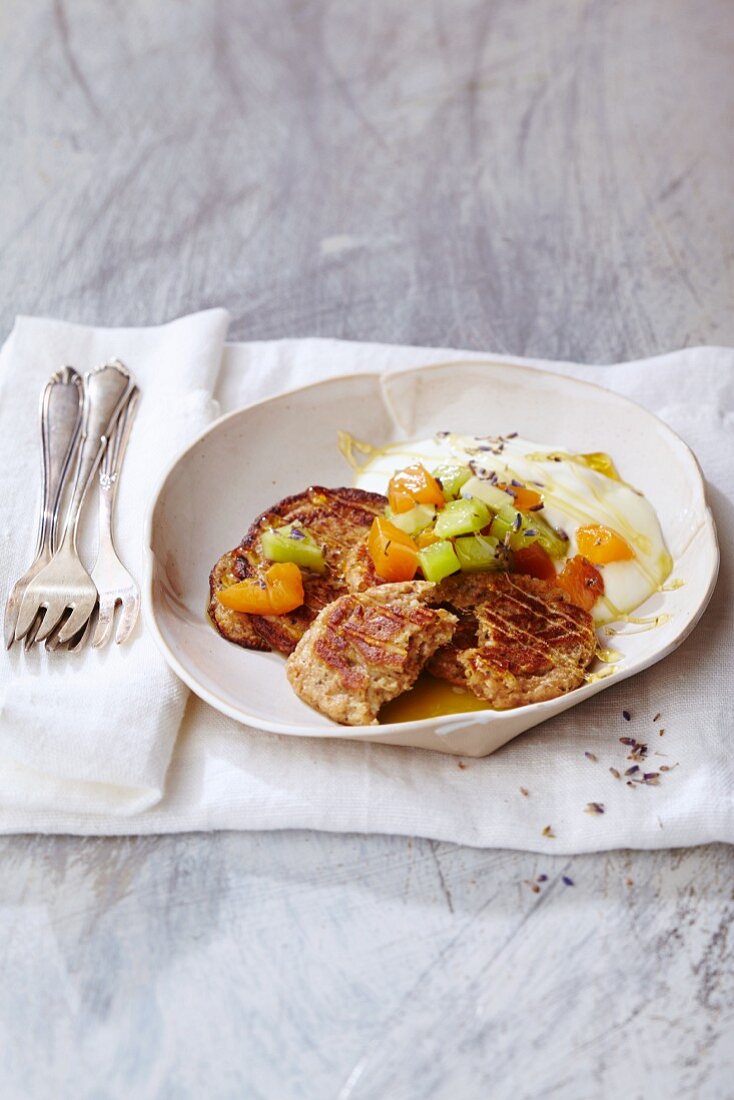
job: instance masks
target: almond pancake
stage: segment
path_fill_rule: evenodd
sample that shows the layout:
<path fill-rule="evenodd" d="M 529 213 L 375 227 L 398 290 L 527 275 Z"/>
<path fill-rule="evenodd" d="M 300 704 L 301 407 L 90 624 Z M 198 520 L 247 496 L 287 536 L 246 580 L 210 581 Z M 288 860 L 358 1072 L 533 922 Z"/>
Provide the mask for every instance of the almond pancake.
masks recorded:
<path fill-rule="evenodd" d="M 476 643 L 464 649 L 456 648 L 451 655 L 451 671 L 461 668 L 464 674 L 463 685 L 498 709 L 507 709 L 557 697 L 579 686 L 595 654 L 596 638 L 592 617 L 570 601 L 569 597 L 552 582 L 509 573 L 450 578 L 436 590 L 443 606 L 470 609 L 476 625 Z M 432 663 L 429 669 L 437 674 L 440 667 Z"/>
<path fill-rule="evenodd" d="M 376 724 L 380 706 L 411 688 L 430 654 L 450 640 L 456 620 L 448 611 L 427 606 L 435 586 L 424 580 L 381 585 L 363 592 L 344 594 L 322 611 L 302 637 L 287 663 L 288 680 L 301 699 L 333 720 L 346 725 Z"/>
<path fill-rule="evenodd" d="M 491 597 L 492 585 L 497 573 L 479 572 L 474 574 L 458 573 L 447 578 L 437 585 L 435 594 L 441 606 L 451 611 L 458 619 L 457 627 L 450 643 L 436 652 L 428 663 L 427 670 L 437 678 L 446 680 L 457 686 L 466 687 L 466 672 L 459 660 L 460 653 L 476 646 L 478 637 L 478 625 L 475 608 L 483 600 Z"/>
<path fill-rule="evenodd" d="M 263 645 L 286 655 L 290 654 L 307 628 L 322 609 L 348 590 L 344 578 L 345 560 L 349 550 L 364 539 L 375 516 L 383 514 L 387 501 L 382 495 L 347 487 L 331 489 L 315 486 L 279 502 L 263 513 L 255 520 L 236 552 L 243 561 L 244 576 L 258 576 L 271 564 L 262 554 L 261 535 L 266 528 L 298 523 L 308 530 L 322 547 L 327 567 L 323 575 L 304 569 L 303 576 L 305 599 L 302 606 L 287 614 L 276 616 L 249 616 L 248 631 L 251 626 Z"/>

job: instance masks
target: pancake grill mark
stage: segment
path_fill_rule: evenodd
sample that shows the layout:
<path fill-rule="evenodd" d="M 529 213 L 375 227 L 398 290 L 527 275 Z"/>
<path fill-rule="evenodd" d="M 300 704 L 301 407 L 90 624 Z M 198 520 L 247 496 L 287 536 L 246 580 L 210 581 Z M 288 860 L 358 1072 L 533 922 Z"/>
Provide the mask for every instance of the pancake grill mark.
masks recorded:
<path fill-rule="evenodd" d="M 345 594 L 321 613 L 302 638 L 287 663 L 288 678 L 297 694 L 307 703 L 337 721 L 347 725 L 374 724 L 381 705 L 411 687 L 428 657 L 451 637 L 455 623 L 455 617 L 444 610 L 427 606 L 434 589 L 431 583 L 420 581 L 389 584 L 358 593 Z"/>
<path fill-rule="evenodd" d="M 571 603 L 566 595 L 553 583 L 500 573 L 487 584 L 486 597 L 474 608 L 479 630 L 477 646 L 457 654 L 457 661 L 464 670 L 467 684 L 476 695 L 489 701 L 498 709 L 504 709 L 557 697 L 578 686 L 583 681 L 585 670 L 594 658 L 596 637 L 591 616 Z"/>

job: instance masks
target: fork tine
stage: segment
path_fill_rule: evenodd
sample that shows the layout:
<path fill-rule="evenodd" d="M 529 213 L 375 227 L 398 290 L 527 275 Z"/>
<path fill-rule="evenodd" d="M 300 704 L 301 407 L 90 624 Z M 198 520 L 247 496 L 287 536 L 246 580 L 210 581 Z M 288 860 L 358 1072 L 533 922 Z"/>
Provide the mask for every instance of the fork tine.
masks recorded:
<path fill-rule="evenodd" d="M 35 642 L 41 624 L 45 616 L 44 607 L 40 607 L 32 623 L 23 640 L 24 644 L 26 650 L 30 650 Z"/>
<path fill-rule="evenodd" d="M 18 613 L 14 637 L 17 642 L 25 637 L 35 620 L 37 615 L 42 608 L 37 597 L 33 592 L 26 589 Z M 63 611 L 63 607 L 59 611 Z"/>
<path fill-rule="evenodd" d="M 21 586 L 20 582 L 16 582 L 8 596 L 6 603 L 3 628 L 5 645 L 8 650 L 11 647 L 15 639 L 15 634 L 18 618 L 19 611 L 25 589 L 25 586 Z"/>
<path fill-rule="evenodd" d="M 49 599 L 43 619 L 35 636 L 35 641 L 40 642 L 44 641 L 58 625 L 62 617 L 67 606 L 66 601 L 64 597 L 58 596 Z"/>
<path fill-rule="evenodd" d="M 125 642 L 135 627 L 139 612 L 140 606 L 140 594 L 136 591 L 134 595 L 123 602 L 122 612 L 118 626 L 115 641 L 119 645 Z"/>
<path fill-rule="evenodd" d="M 69 652 L 78 652 L 83 649 L 91 632 L 93 623 L 95 616 L 95 608 L 90 615 L 83 629 L 77 633 L 76 637 L 70 639 L 67 647 Z"/>
<path fill-rule="evenodd" d="M 48 652 L 52 654 L 60 652 L 74 653 L 79 651 L 83 648 L 91 630 L 92 623 L 95 617 L 94 609 L 83 626 L 66 644 L 60 641 L 61 626 L 47 638 L 45 643 L 45 647 Z"/>
<path fill-rule="evenodd" d="M 58 629 L 46 638 L 44 645 L 47 652 L 51 654 L 55 653 L 60 649 L 60 645 L 58 635 Z"/>
<path fill-rule="evenodd" d="M 60 634 L 61 630 L 70 617 L 70 609 L 66 608 L 63 615 L 56 625 L 53 631 L 49 634 L 44 643 L 46 651 L 50 653 L 54 653 L 63 648 L 60 639 Z"/>
<path fill-rule="evenodd" d="M 100 603 L 97 626 L 94 635 L 92 643 L 93 648 L 100 648 L 106 645 L 109 641 L 112 634 L 114 622 L 114 615 L 116 603 L 115 599 L 106 599 Z"/>
<path fill-rule="evenodd" d="M 58 633 L 59 645 L 64 644 L 76 635 L 86 624 L 93 611 L 95 603 L 95 599 L 87 599 L 82 601 L 74 607 L 68 619 L 61 627 Z"/>

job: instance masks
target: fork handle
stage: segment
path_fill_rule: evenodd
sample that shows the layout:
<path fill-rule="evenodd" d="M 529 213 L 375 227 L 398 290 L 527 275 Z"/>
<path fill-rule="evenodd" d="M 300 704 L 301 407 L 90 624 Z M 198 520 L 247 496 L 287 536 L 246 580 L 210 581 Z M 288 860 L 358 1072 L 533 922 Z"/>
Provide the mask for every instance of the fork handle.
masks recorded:
<path fill-rule="evenodd" d="M 133 386 L 129 371 L 117 359 L 85 374 L 85 395 L 81 434 L 81 443 L 74 484 L 63 534 L 59 547 L 59 551 L 72 549 L 76 553 L 76 539 L 79 520 L 83 503 L 120 411 Z"/>
<path fill-rule="evenodd" d="M 102 459 L 99 476 L 100 496 L 100 542 L 114 547 L 113 538 L 113 514 L 121 470 L 140 395 L 139 390 L 135 385 L 130 392 L 120 412 Z"/>
<path fill-rule="evenodd" d="M 37 556 L 51 556 L 62 491 L 77 441 L 82 414 L 83 392 L 83 379 L 73 367 L 65 366 L 51 376 L 43 390 L 40 408 L 42 452 L 42 500 L 36 551 Z"/>
<path fill-rule="evenodd" d="M 7 598 L 4 620 L 4 639 L 6 648 L 10 648 L 14 641 L 26 636 L 33 620 L 18 632 L 19 618 L 28 586 L 40 570 L 52 560 L 55 533 L 61 498 L 77 440 L 82 413 L 83 383 L 81 376 L 70 366 L 66 366 L 51 376 L 41 394 L 40 411 L 40 424 L 42 465 L 41 498 L 38 518 L 35 555 L 32 565 L 13 586 Z"/>

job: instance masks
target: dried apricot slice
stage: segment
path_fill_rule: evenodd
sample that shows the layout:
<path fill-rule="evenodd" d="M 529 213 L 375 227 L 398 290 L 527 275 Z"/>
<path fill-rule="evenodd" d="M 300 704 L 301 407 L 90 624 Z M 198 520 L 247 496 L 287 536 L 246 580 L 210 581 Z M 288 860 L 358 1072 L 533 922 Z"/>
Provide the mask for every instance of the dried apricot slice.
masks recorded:
<path fill-rule="evenodd" d="M 534 490 L 522 485 L 506 484 L 497 484 L 497 488 L 513 496 L 515 505 L 518 510 L 526 512 L 538 508 L 543 503 L 541 494 Z"/>
<path fill-rule="evenodd" d="M 278 615 L 287 613 L 302 605 L 304 601 L 304 592 L 302 575 L 298 565 L 291 562 L 273 564 L 265 573 L 265 580 L 272 608 L 272 614 Z"/>
<path fill-rule="evenodd" d="M 422 464 L 416 464 L 395 473 L 388 484 L 388 498 L 390 507 L 394 513 L 398 514 L 409 511 L 416 503 L 425 504 L 432 504 L 442 508 L 445 503 L 445 498 L 439 483 Z"/>
<path fill-rule="evenodd" d="M 394 582 L 412 580 L 418 568 L 418 553 L 416 545 L 412 538 L 385 518 L 377 516 L 373 521 L 368 538 L 368 550 L 378 575 L 383 581 Z"/>
<path fill-rule="evenodd" d="M 294 563 L 276 563 L 267 570 L 262 578 L 249 578 L 223 589 L 217 593 L 217 599 L 224 606 L 236 611 L 256 615 L 281 615 L 296 609 L 304 602 L 303 582 L 300 570 Z"/>
<path fill-rule="evenodd" d="M 597 599 L 604 595 L 604 583 L 601 573 L 583 555 L 577 555 L 567 560 L 561 572 L 556 578 L 556 582 L 567 594 L 573 603 L 590 612 Z"/>
<path fill-rule="evenodd" d="M 624 538 L 617 532 L 612 529 L 602 525 L 593 524 L 578 528 L 576 532 L 576 539 L 579 552 L 591 562 L 597 564 L 605 564 L 616 561 L 629 560 L 634 557 L 634 552 Z"/>

